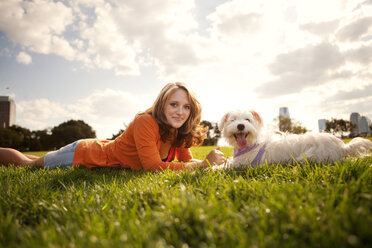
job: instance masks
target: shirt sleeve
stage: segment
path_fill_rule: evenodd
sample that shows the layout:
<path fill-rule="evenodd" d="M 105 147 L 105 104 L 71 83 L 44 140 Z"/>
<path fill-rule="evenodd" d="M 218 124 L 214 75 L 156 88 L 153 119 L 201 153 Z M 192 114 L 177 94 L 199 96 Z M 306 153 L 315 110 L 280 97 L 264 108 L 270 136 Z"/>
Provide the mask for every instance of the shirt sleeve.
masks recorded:
<path fill-rule="evenodd" d="M 193 159 L 193 157 L 190 149 L 188 148 L 181 147 L 176 149 L 176 157 L 178 161 L 191 161 L 189 160 Z"/>
<path fill-rule="evenodd" d="M 163 162 L 160 157 L 159 151 L 157 147 L 157 140 L 159 137 L 159 129 L 157 123 L 151 119 L 146 117 L 142 118 L 140 117 L 135 120 L 134 130 L 133 134 L 134 136 L 134 140 L 140 161 L 143 169 L 148 170 L 164 170 L 168 169 L 175 170 L 181 170 L 185 168 L 185 164 L 181 162 Z"/>

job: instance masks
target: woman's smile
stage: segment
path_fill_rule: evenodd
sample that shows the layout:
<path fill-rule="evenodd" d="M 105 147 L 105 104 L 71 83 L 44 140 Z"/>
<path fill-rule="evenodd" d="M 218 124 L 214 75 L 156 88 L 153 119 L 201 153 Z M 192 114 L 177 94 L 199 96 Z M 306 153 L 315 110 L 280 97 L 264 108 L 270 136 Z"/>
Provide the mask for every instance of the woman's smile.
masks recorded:
<path fill-rule="evenodd" d="M 175 128 L 179 128 L 183 125 L 190 115 L 191 110 L 190 109 L 190 105 L 187 93 L 182 89 L 177 89 L 168 99 L 165 105 L 164 112 L 168 123 L 171 127 Z"/>

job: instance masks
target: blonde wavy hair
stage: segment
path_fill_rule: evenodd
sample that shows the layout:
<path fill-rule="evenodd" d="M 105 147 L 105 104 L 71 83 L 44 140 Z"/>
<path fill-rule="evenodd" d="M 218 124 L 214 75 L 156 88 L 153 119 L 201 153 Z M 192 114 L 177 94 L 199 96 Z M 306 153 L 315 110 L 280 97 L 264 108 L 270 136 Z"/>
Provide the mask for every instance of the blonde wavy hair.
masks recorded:
<path fill-rule="evenodd" d="M 188 148 L 192 146 L 200 146 L 203 142 L 206 137 L 206 133 L 209 128 L 200 125 L 201 117 L 201 106 L 194 93 L 188 89 L 187 85 L 183 83 L 178 82 L 174 83 L 168 83 L 161 91 L 158 96 L 156 100 L 151 107 L 141 114 L 148 114 L 152 115 L 157 122 L 159 126 L 159 130 L 162 142 L 165 142 L 169 140 L 173 140 L 172 145 L 176 147 L 184 146 L 184 147 Z M 187 93 L 190 106 L 190 115 L 186 121 L 181 127 L 177 129 L 175 140 L 171 130 L 171 126 L 167 125 L 167 120 L 164 111 L 165 105 L 170 96 L 178 89 L 182 89 Z"/>

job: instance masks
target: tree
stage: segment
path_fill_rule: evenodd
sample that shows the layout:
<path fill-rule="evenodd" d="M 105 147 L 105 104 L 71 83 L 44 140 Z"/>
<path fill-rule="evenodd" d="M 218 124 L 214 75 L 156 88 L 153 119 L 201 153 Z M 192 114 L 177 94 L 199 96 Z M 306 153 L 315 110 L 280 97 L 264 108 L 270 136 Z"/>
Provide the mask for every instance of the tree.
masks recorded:
<path fill-rule="evenodd" d="M 292 123 L 290 118 L 282 117 L 284 116 L 279 116 L 279 131 L 284 132 L 290 132 L 292 128 Z"/>
<path fill-rule="evenodd" d="M 12 126 L 8 128 L 14 131 L 19 135 L 22 137 L 22 141 L 17 148 L 17 149 L 22 150 L 30 150 L 31 143 L 32 137 L 32 133 L 29 129 L 21 127 L 21 126 L 16 125 L 12 125 Z"/>
<path fill-rule="evenodd" d="M 32 131 L 31 138 L 30 150 L 34 151 L 47 150 L 51 150 L 53 147 L 51 134 L 51 130 L 49 129 L 46 129 L 42 130 Z"/>
<path fill-rule="evenodd" d="M 340 134 L 341 137 L 343 137 L 343 133 L 346 132 L 350 132 L 355 128 L 355 124 L 354 124 L 349 121 L 344 120 L 342 119 L 338 119 L 332 118 L 331 121 L 327 121 L 326 123 L 326 127 L 324 131 L 332 133 L 333 135 Z"/>
<path fill-rule="evenodd" d="M 205 146 L 213 146 L 217 145 L 218 140 L 221 136 L 221 133 L 219 129 L 218 130 L 218 126 L 215 122 L 214 126 L 211 122 L 204 120 L 200 123 L 203 126 L 208 127 L 207 136 L 206 140 L 205 138 L 202 145 Z M 214 130 L 214 132 L 211 131 Z"/>
<path fill-rule="evenodd" d="M 87 124 L 80 120 L 76 121 L 74 120 L 70 120 L 59 125 L 51 129 L 40 130 L 34 131 L 30 131 L 29 129 L 14 125 L 8 128 L 0 128 L 0 146 L 12 148 L 20 150 L 29 150 L 33 151 L 44 150 L 49 150 L 59 148 L 77 140 L 87 138 L 95 138 L 96 136 L 95 131 Z"/>
<path fill-rule="evenodd" d="M 30 131 L 29 129 L 15 125 L 14 125 L 8 128 L 1 129 L 1 142 L 0 146 L 8 147 L 16 149 L 22 151 L 26 151 L 30 150 L 34 151 L 43 150 L 49 150 L 53 147 L 50 144 L 50 134 L 48 134 L 47 130 L 41 131 Z"/>
<path fill-rule="evenodd" d="M 92 127 L 85 123 L 84 121 L 80 120 L 70 120 L 68 121 L 63 123 L 56 127 L 55 127 L 51 130 L 52 134 L 51 136 L 52 144 L 53 144 L 55 148 L 59 148 L 80 139 L 89 138 L 95 138 L 96 136 L 95 132 L 92 128 Z"/>
<path fill-rule="evenodd" d="M 302 126 L 300 122 L 296 121 L 293 119 L 288 118 L 281 116 L 278 117 L 280 118 L 274 120 L 278 121 L 279 130 L 282 132 L 286 132 L 290 133 L 299 134 L 305 133 L 308 131 L 307 128 Z"/>
<path fill-rule="evenodd" d="M 115 139 L 123 133 L 124 133 L 125 129 L 129 126 L 128 125 L 124 123 L 125 128 L 123 129 L 121 129 L 117 132 L 119 133 L 113 134 L 111 138 L 107 138 L 110 140 L 114 140 Z"/>
<path fill-rule="evenodd" d="M 22 142 L 23 139 L 21 135 L 20 135 L 15 131 L 10 128 L 0 128 L 0 147 L 18 148 Z"/>
<path fill-rule="evenodd" d="M 295 134 L 302 134 L 307 132 L 308 131 L 306 127 L 301 126 L 301 123 L 296 121 L 293 121 L 294 124 L 293 124 L 291 132 Z"/>
<path fill-rule="evenodd" d="M 123 132 L 124 134 L 125 129 L 121 129 L 115 134 L 113 134 L 111 138 L 108 138 L 108 140 L 113 140 L 120 136 Z"/>

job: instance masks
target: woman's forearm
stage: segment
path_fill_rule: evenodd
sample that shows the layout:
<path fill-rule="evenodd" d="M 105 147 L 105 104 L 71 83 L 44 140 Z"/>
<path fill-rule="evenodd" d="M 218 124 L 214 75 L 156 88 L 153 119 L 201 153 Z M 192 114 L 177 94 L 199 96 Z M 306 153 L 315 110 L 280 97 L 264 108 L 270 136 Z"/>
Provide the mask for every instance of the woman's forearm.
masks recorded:
<path fill-rule="evenodd" d="M 185 168 L 188 169 L 192 169 L 200 167 L 204 167 L 208 166 L 208 164 L 205 160 L 191 159 L 190 161 L 185 163 Z"/>

